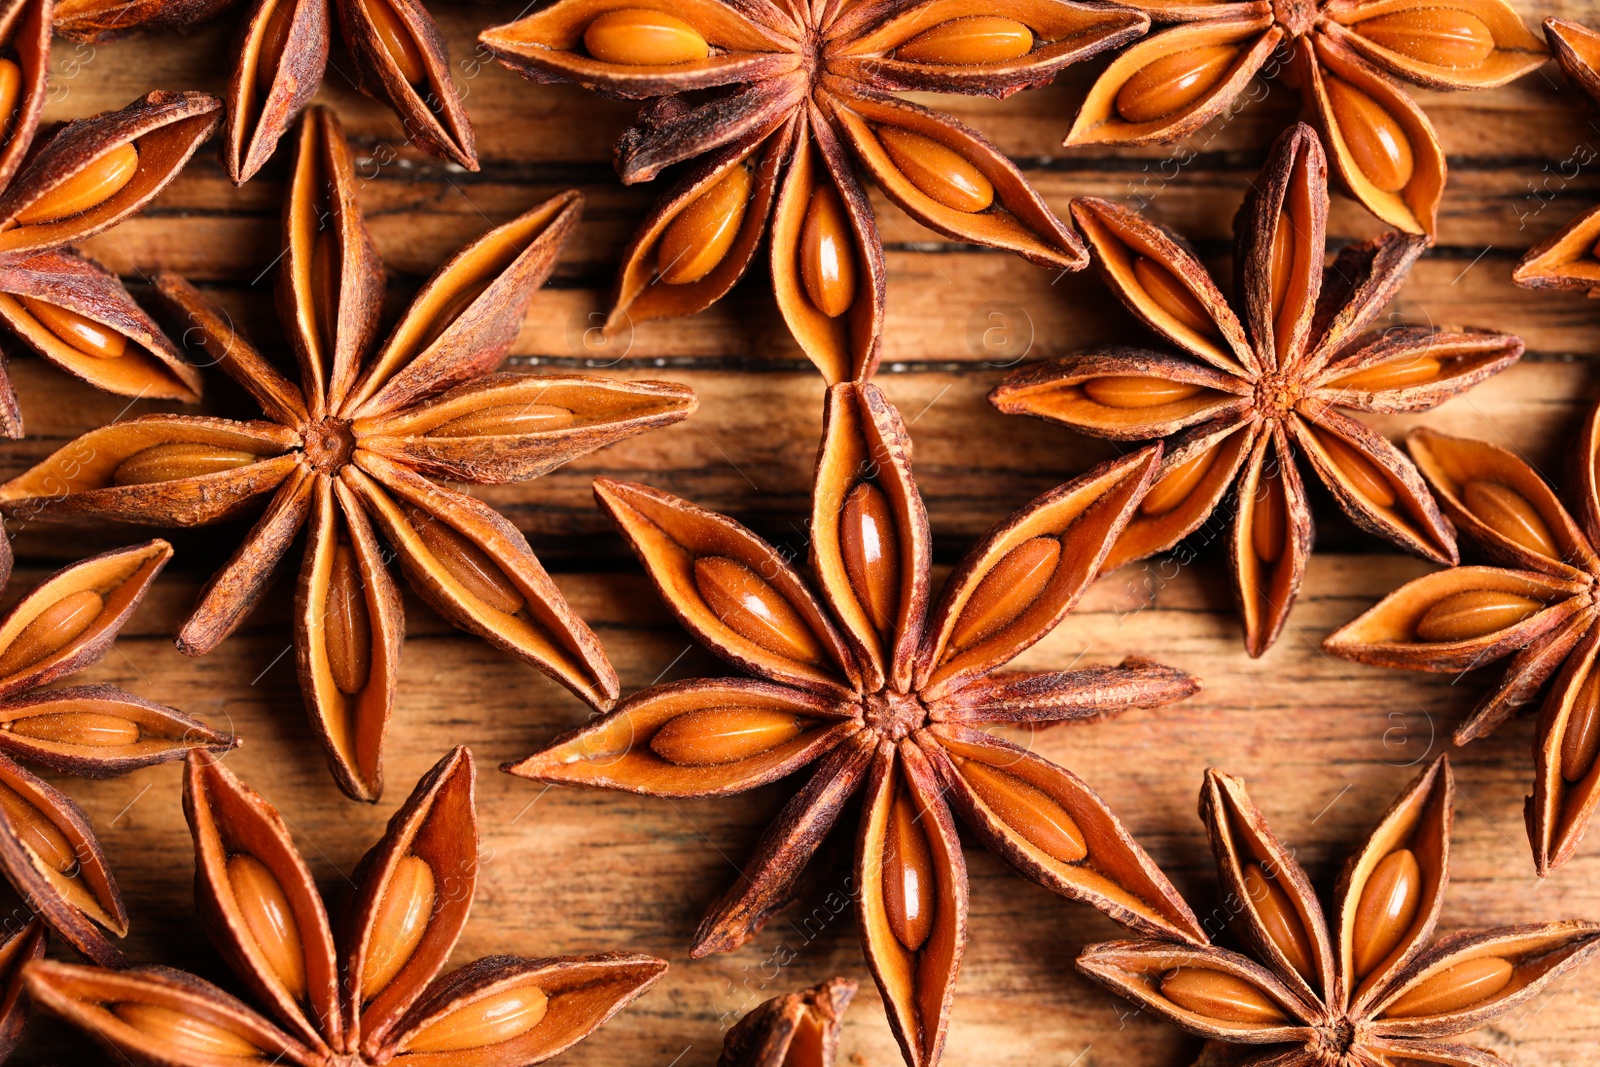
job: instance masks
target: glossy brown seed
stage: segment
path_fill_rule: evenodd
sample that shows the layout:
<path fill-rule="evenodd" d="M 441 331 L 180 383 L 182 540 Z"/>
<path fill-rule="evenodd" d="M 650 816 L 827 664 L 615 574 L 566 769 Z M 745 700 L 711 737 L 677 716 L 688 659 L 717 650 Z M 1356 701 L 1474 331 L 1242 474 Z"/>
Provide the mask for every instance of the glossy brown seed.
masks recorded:
<path fill-rule="evenodd" d="M 900 792 L 893 801 L 884 840 L 883 877 L 884 906 L 887 920 L 896 939 L 908 950 L 914 952 L 922 947 L 932 929 L 934 919 L 936 886 L 931 851 L 916 807 L 909 796 Z"/>
<path fill-rule="evenodd" d="M 141 729 L 136 722 L 113 715 L 90 712 L 58 712 L 31 716 L 14 721 L 8 725 L 10 732 L 22 737 L 59 744 L 96 748 L 119 748 L 137 743 L 141 737 Z"/>
<path fill-rule="evenodd" d="M 687 284 L 703 279 L 723 260 L 740 232 L 750 198 L 753 182 L 750 169 L 741 163 L 735 166 L 722 178 L 681 211 L 663 233 L 657 252 L 657 269 L 661 282 L 671 285 Z"/>
<path fill-rule="evenodd" d="M 1377 364 L 1337 378 L 1329 382 L 1328 387 L 1360 391 L 1378 391 L 1401 388 L 1422 383 L 1434 379 L 1442 368 L 1441 362 L 1433 357 L 1419 354 L 1410 358 Z"/>
<path fill-rule="evenodd" d="M 1357 169 L 1380 190 L 1393 193 L 1401 190 L 1410 182 L 1414 169 L 1414 157 L 1408 137 L 1394 117 L 1375 99 L 1343 80 L 1328 75 L 1325 79 L 1328 98 L 1335 119 Z"/>
<path fill-rule="evenodd" d="M 413 38 L 409 28 L 387 0 L 356 0 L 374 27 L 381 47 L 394 61 L 404 80 L 415 87 L 426 82 L 427 72 L 422 54 Z"/>
<path fill-rule="evenodd" d="M 1054 574 L 1061 555 L 1061 543 L 1056 537 L 1040 536 L 1026 541 L 1010 550 L 981 581 L 971 595 L 956 622 L 950 637 L 951 648 L 958 650 L 970 647 L 998 632 L 1021 615 L 1041 594 Z"/>
<path fill-rule="evenodd" d="M 881 125 L 875 132 L 893 162 L 916 188 L 932 199 L 951 209 L 967 213 L 983 212 L 994 203 L 994 187 L 987 177 L 975 166 L 950 147 L 932 138 L 901 128 Z"/>
<path fill-rule="evenodd" d="M 363 1001 L 370 1000 L 385 988 L 401 971 L 419 946 L 431 920 L 436 896 L 434 871 L 423 859 L 408 854 L 397 861 L 372 924 L 367 953 L 361 972 L 361 988 Z"/>
<path fill-rule="evenodd" d="M 282 58 L 293 23 L 293 16 L 296 6 L 294 0 L 277 0 L 267 17 L 259 41 L 255 74 L 255 89 L 258 96 L 264 99 L 268 94 Z"/>
<path fill-rule="evenodd" d="M 116 467 L 112 476 L 112 483 L 117 486 L 142 485 L 217 474 L 245 466 L 256 461 L 260 457 L 248 452 L 202 443 L 176 442 L 151 446 L 131 455 Z"/>
<path fill-rule="evenodd" d="M 1257 558 L 1268 565 L 1275 564 L 1285 551 L 1288 526 L 1286 504 L 1282 479 L 1276 472 L 1263 471 L 1258 484 L 1251 521 L 1251 545 Z"/>
<path fill-rule="evenodd" d="M 1225 75 L 1238 53 L 1237 45 L 1220 44 L 1198 47 L 1165 55 L 1146 65 L 1125 82 L 1115 97 L 1115 109 L 1122 119 L 1131 123 L 1143 123 L 1158 120 L 1187 107 L 1206 93 Z"/>
<path fill-rule="evenodd" d="M 545 1017 L 548 1005 L 547 995 L 536 986 L 524 985 L 504 990 L 459 1007 L 430 1024 L 404 1043 L 402 1051 L 409 1053 L 440 1053 L 473 1050 L 512 1040 L 532 1031 Z"/>
<path fill-rule="evenodd" d="M 1510 984 L 1514 974 L 1513 964 L 1499 957 L 1479 957 L 1458 964 L 1430 977 L 1409 990 L 1383 1011 L 1383 1017 L 1416 1017 L 1441 1015 L 1471 1007 L 1498 994 Z"/>
<path fill-rule="evenodd" d="M 1469 511 L 1491 529 L 1527 550 L 1552 559 L 1560 559 L 1562 555 L 1547 524 L 1532 503 L 1518 491 L 1501 483 L 1475 479 L 1464 484 L 1461 493 L 1462 499 Z"/>
<path fill-rule="evenodd" d="M 1243 868 L 1244 888 L 1268 936 L 1298 973 L 1309 980 L 1314 976 L 1315 965 L 1310 940 L 1289 895 L 1275 877 L 1269 877 L 1260 863 L 1250 863 Z"/>
<path fill-rule="evenodd" d="M 726 557 L 707 556 L 694 561 L 694 576 L 697 589 L 715 617 L 741 636 L 774 654 L 808 663 L 821 662 L 824 653 L 815 636 L 800 615 L 772 585 L 744 564 Z"/>
<path fill-rule="evenodd" d="M 307 986 L 304 954 L 297 922 L 285 892 L 271 870 L 256 857 L 246 854 L 236 854 L 227 860 L 226 870 L 233 896 L 250 934 L 271 970 L 295 1001 L 304 997 Z"/>
<path fill-rule="evenodd" d="M 687 21 L 662 11 L 642 9 L 619 9 L 606 12 L 590 23 L 584 34 L 584 46 L 589 55 L 604 62 L 636 66 L 667 66 L 704 60 L 709 54 L 709 46 L 705 38 Z"/>
<path fill-rule="evenodd" d="M 1591 668 L 1574 699 L 1563 736 L 1561 748 L 1561 764 L 1563 779 L 1570 784 L 1584 780 L 1593 768 L 1600 749 L 1600 669 Z"/>
<path fill-rule="evenodd" d="M 483 436 L 512 436 L 548 432 L 566 428 L 576 422 L 576 415 L 567 408 L 549 404 L 529 403 L 498 405 L 472 411 L 454 418 L 426 432 L 427 437 L 454 438 Z"/>
<path fill-rule="evenodd" d="M 803 729 L 799 716 L 777 710 L 744 706 L 728 706 L 703 709 L 683 714 L 665 723 L 650 740 L 649 748 L 662 758 L 679 766 L 712 766 L 729 764 L 760 755 L 800 735 Z"/>
<path fill-rule="evenodd" d="M 17 213 L 16 221 L 23 225 L 36 225 L 72 217 L 106 202 L 128 185 L 138 170 L 140 156 L 132 143 L 125 143 L 109 150 Z"/>
<path fill-rule="evenodd" d="M 1444 598 L 1428 609 L 1416 624 L 1416 639 L 1426 642 L 1451 642 L 1469 640 L 1485 636 L 1520 622 L 1544 608 L 1540 601 L 1515 594 L 1496 590 L 1467 590 Z"/>
<path fill-rule="evenodd" d="M 510 615 L 520 611 L 526 602 L 522 592 L 486 552 L 446 522 L 419 509 L 410 508 L 407 517 L 422 543 L 449 575 L 464 587 L 471 595 L 492 609 Z"/>
<path fill-rule="evenodd" d="M 876 630 L 882 635 L 890 634 L 899 604 L 900 559 L 898 535 L 887 499 L 882 491 L 871 483 L 861 482 L 850 492 L 840 513 L 839 536 L 843 561 L 852 588 Z"/>
<path fill-rule="evenodd" d="M 1362 890 L 1356 909 L 1353 931 L 1353 964 L 1357 978 L 1364 978 L 1380 965 L 1394 950 L 1410 930 L 1421 906 L 1423 892 L 1422 873 L 1415 854 L 1403 848 L 1389 853 L 1376 865 Z"/>
<path fill-rule="evenodd" d="M 1218 449 L 1212 448 L 1201 451 L 1189 459 L 1175 465 L 1163 474 L 1151 487 L 1141 502 L 1140 509 L 1141 514 L 1157 517 L 1168 514 L 1182 504 L 1199 485 L 1214 464 L 1219 453 Z"/>
<path fill-rule="evenodd" d="M 1440 6 L 1403 9 L 1362 21 L 1353 27 L 1357 33 L 1379 45 L 1427 64 L 1456 69 L 1470 69 L 1480 66 L 1493 53 L 1495 45 L 1492 32 L 1487 24 L 1470 12 L 1451 7 Z"/>
<path fill-rule="evenodd" d="M 66 345 L 86 355 L 104 359 L 119 358 L 127 352 L 128 341 L 125 335 L 63 307 L 33 297 L 21 296 L 20 301 L 25 309 L 42 325 Z"/>
<path fill-rule="evenodd" d="M 1244 980 L 1224 972 L 1199 967 L 1182 967 L 1162 978 L 1160 986 L 1163 995 L 1186 1010 L 1206 1018 L 1239 1023 L 1272 1024 L 1286 1022 L 1282 1013 L 1264 994 Z"/>
<path fill-rule="evenodd" d="M 856 266 L 848 220 L 837 192 L 832 186 L 825 183 L 818 186 L 811 195 L 801 233 L 798 252 L 799 269 L 803 285 L 812 304 L 827 317 L 836 318 L 851 307 L 856 289 Z"/>
<path fill-rule="evenodd" d="M 12 133 L 22 94 L 22 72 L 16 61 L 9 58 L 0 58 L 0 138 L 7 138 Z"/>
<path fill-rule="evenodd" d="M 1331 432 L 1313 432 L 1347 486 L 1374 506 L 1385 508 L 1393 507 L 1397 500 L 1393 484 L 1380 468 L 1343 438 Z"/>
<path fill-rule="evenodd" d="M 936 25 L 901 44 L 893 51 L 896 59 L 914 63 L 969 66 L 978 64 L 1004 62 L 1022 57 L 1034 49 L 1034 37 L 1030 27 L 1013 19 L 996 16 L 967 16 Z"/>
<path fill-rule="evenodd" d="M 335 548 L 326 599 L 324 628 L 327 663 L 335 685 L 342 693 L 355 694 L 365 689 L 371 666 L 371 622 L 358 561 L 350 544 L 341 540 Z"/>
<path fill-rule="evenodd" d="M 1120 409 L 1144 409 L 1179 402 L 1200 393 L 1203 387 L 1197 384 L 1136 376 L 1111 375 L 1088 379 L 1081 385 L 1085 394 L 1099 404 Z"/>
<path fill-rule="evenodd" d="M 1288 212 L 1280 211 L 1274 229 L 1270 264 L 1271 310 L 1275 336 L 1286 333 L 1290 323 L 1279 322 L 1292 278 L 1294 262 L 1298 241 L 1292 216 Z M 1278 347 L 1281 353 L 1283 346 L 1280 340 Z"/>
<path fill-rule="evenodd" d="M 1042 851 L 1062 863 L 1074 864 L 1084 860 L 1088 851 L 1083 833 L 1071 815 L 1042 790 L 1012 773 L 975 760 L 960 760 L 959 767 L 962 777 L 983 802 L 999 819 Z"/>
<path fill-rule="evenodd" d="M 36 856 L 43 865 L 61 874 L 75 875 L 78 865 L 76 851 L 64 833 L 53 823 L 29 800 L 8 785 L 0 782 L 0 805 L 17 840 Z"/>
<path fill-rule="evenodd" d="M 1133 272 L 1137 281 L 1151 300 L 1188 327 L 1205 336 L 1216 337 L 1220 334 L 1210 315 L 1188 287 L 1171 271 L 1151 257 L 1139 255 L 1134 259 Z"/>
<path fill-rule="evenodd" d="M 79 590 L 66 595 L 49 606 L 26 625 L 0 655 L 0 677 L 7 677 L 32 666 L 62 649 L 85 632 L 101 614 L 104 604 L 102 596 L 94 590 Z"/>
<path fill-rule="evenodd" d="M 263 1051 L 242 1037 L 217 1025 L 179 1010 L 162 1005 L 131 1001 L 111 1004 L 111 1011 L 119 1019 L 148 1037 L 156 1046 L 204 1056 L 243 1060 L 263 1060 L 265 1055 Z"/>

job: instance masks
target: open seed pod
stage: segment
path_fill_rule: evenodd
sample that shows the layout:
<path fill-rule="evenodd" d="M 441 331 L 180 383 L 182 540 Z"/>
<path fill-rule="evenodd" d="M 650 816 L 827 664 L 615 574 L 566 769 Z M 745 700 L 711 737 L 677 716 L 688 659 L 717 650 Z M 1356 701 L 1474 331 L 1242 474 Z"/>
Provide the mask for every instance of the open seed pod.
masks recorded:
<path fill-rule="evenodd" d="M 31 146 L 45 100 L 53 9 L 52 0 L 7 0 L 0 8 L 0 87 L 9 90 L 0 94 L 0 105 L 9 109 L 0 119 L 0 190 L 9 184 Z"/>
<path fill-rule="evenodd" d="M 1480 89 L 1501 86 L 1541 66 L 1550 55 L 1541 39 L 1527 27 L 1508 4 L 1494 0 L 1453 0 L 1437 6 L 1419 6 L 1415 0 L 1332 0 L 1323 7 L 1322 32 L 1347 46 L 1373 63 L 1418 85 L 1435 89 Z"/>
<path fill-rule="evenodd" d="M 96 43 L 112 40 L 135 31 L 173 30 L 186 32 L 236 4 L 240 0 L 59 0 L 55 5 L 55 31 L 71 40 Z"/>
<path fill-rule="evenodd" d="M 171 708 L 156 704 L 104 684 L 54 689 L 38 690 L 0 702 L 0 750 L 14 757 L 84 778 L 107 778 L 160 763 L 181 759 L 191 750 L 225 751 L 237 746 L 240 739 L 220 732 Z"/>
<path fill-rule="evenodd" d="M 1311 384 L 1318 396 L 1331 404 L 1362 411 L 1385 412 L 1425 410 L 1496 373 L 1520 358 L 1524 346 L 1520 339 L 1478 330 L 1435 329 L 1424 327 L 1390 328 L 1350 346 L 1347 354 L 1331 362 Z"/>
<path fill-rule="evenodd" d="M 224 166 L 236 185 L 248 181 L 266 162 L 298 112 L 308 104 L 322 82 L 329 50 L 329 12 L 327 3 L 314 0 L 255 0 L 247 17 L 240 23 L 233 50 L 238 58 L 231 73 L 226 96 L 227 110 L 221 151 Z"/>
<path fill-rule="evenodd" d="M 1576 22 L 1550 17 L 1544 20 L 1543 29 L 1552 54 L 1563 73 L 1595 106 L 1600 107 L 1600 32 Z"/>
<path fill-rule="evenodd" d="M 726 1035 L 716 1067 L 834 1067 L 845 1012 L 858 987 L 853 980 L 835 977 L 811 988 L 770 999 L 745 1015 Z"/>
<path fill-rule="evenodd" d="M 0 1060 L 7 1059 L 20 1039 L 27 1018 L 23 996 L 24 973 L 28 964 L 42 958 L 46 945 L 46 929 L 39 917 L 31 916 L 24 922 L 9 922 L 0 941 Z"/>

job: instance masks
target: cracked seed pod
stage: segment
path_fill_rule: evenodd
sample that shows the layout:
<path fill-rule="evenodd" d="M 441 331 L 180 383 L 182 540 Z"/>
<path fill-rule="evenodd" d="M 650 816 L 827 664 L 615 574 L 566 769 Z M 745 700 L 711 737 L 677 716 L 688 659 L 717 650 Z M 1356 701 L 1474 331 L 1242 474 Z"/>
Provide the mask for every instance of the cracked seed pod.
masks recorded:
<path fill-rule="evenodd" d="M 898 412 L 872 383 L 841 383 L 829 389 L 814 486 L 810 582 L 777 549 L 727 518 L 641 485 L 599 478 L 595 491 L 680 623 L 742 676 L 677 682 L 646 689 L 605 716 L 505 770 L 529 779 L 671 797 L 728 796 L 815 767 L 763 836 L 739 880 L 707 911 L 690 952 L 695 957 L 738 948 L 795 896 L 797 882 L 853 795 L 863 793 L 855 861 L 861 940 L 904 1057 L 913 1067 L 934 1067 L 941 1058 L 966 931 L 968 887 L 954 813 L 1021 874 L 1147 934 L 1203 942 L 1197 921 L 1110 808 L 1073 774 L 981 729 L 989 725 L 1083 721 L 1185 698 L 1199 686 L 1190 675 L 1143 661 L 1063 672 L 1004 672 L 1006 664 L 1053 629 L 1086 589 L 1144 493 L 1160 459 L 1160 446 L 1146 447 L 1047 493 L 989 532 L 953 571 L 936 603 L 931 600 L 932 553 L 925 508 L 910 468 L 910 444 Z"/>
<path fill-rule="evenodd" d="M 1269 1063 L 1278 1066 L 1336 1063 L 1377 1067 L 1428 1063 L 1466 1067 L 1492 1067 L 1499 1058 L 1448 1039 L 1486 1025 L 1534 998 L 1547 983 L 1600 950 L 1600 923 L 1565 921 L 1451 934 L 1430 945 L 1448 878 L 1454 785 L 1447 757 L 1439 757 L 1406 788 L 1358 852 L 1348 859 L 1335 887 L 1336 925 L 1330 928 L 1311 883 L 1290 850 L 1279 842 L 1238 778 L 1209 769 L 1199 800 L 1235 933 L 1249 955 L 1214 947 L 1149 939 L 1091 945 L 1078 957 L 1078 970 L 1112 991 L 1209 1042 L 1195 1067 Z"/>
<path fill-rule="evenodd" d="M 195 843 L 197 906 L 214 943 L 266 1014 L 187 973 L 162 967 L 113 970 L 44 962 L 28 965 L 24 974 L 32 1000 L 81 1029 L 113 1053 L 137 1061 L 196 1067 L 218 1063 L 273 1060 L 317 1067 L 362 1067 L 390 1062 L 486 1067 L 543 1062 L 581 1040 L 652 985 L 667 968 L 665 961 L 633 953 L 537 959 L 493 955 L 438 977 L 467 920 L 478 875 L 473 761 L 466 748 L 456 748 L 424 775 L 381 839 L 356 867 L 351 911 L 345 928 L 336 931 L 287 826 L 275 808 L 208 755 L 192 754 L 185 771 L 184 804 Z"/>
<path fill-rule="evenodd" d="M 1149 26 L 1147 17 L 1124 9 L 1051 0 L 1007 0 L 998 7 L 962 0 L 924 0 L 908 4 L 757 4 L 704 0 L 659 9 L 618 0 L 561 0 L 513 23 L 485 31 L 479 39 L 503 64 L 535 82 L 570 81 L 611 96 L 651 100 L 615 147 L 617 168 L 626 183 L 651 180 L 666 166 L 693 161 L 645 219 L 624 253 L 607 330 L 654 318 L 694 314 L 720 299 L 744 273 L 768 231 L 774 296 L 791 333 L 830 383 L 869 377 L 880 354 L 885 284 L 884 248 L 861 179 L 869 175 L 888 197 L 920 223 L 953 240 L 1006 249 L 1049 269 L 1079 269 L 1087 263 L 1082 245 L 999 149 L 948 116 L 892 95 L 903 90 L 1003 96 L 1048 81 L 1065 66 L 1137 36 Z M 709 99 L 691 102 L 684 93 L 712 89 Z"/>
<path fill-rule="evenodd" d="M 1104 563 L 1108 569 L 1169 549 L 1212 518 L 1231 489 L 1238 506 L 1228 549 L 1248 652 L 1258 657 L 1277 640 L 1296 596 L 1314 540 L 1301 466 L 1306 463 L 1357 527 L 1441 564 L 1456 562 L 1455 534 L 1413 464 L 1385 438 L 1343 412 L 1425 411 L 1477 384 L 1521 358 L 1521 339 L 1474 329 L 1403 327 L 1365 333 L 1423 251 L 1423 240 L 1394 233 L 1345 248 L 1325 267 L 1326 167 L 1320 142 L 1303 123 L 1282 135 L 1235 219 L 1238 299 L 1231 305 L 1190 248 L 1176 235 L 1123 206 L 1083 197 L 1071 205 L 1109 285 L 1131 311 L 1178 352 L 1110 347 L 1027 366 L 1009 375 L 989 396 L 1002 412 L 1040 417 L 1095 436 L 1130 442 L 1161 438 L 1167 448 L 1161 471 Z"/>
<path fill-rule="evenodd" d="M 716 1067 L 834 1067 L 845 1011 L 857 991 L 857 982 L 837 976 L 811 988 L 768 1000 L 744 1016 L 727 1034 Z"/>
<path fill-rule="evenodd" d="M 187 333 L 262 406 L 262 422 L 156 414 L 91 431 L 0 489 L 5 507 L 41 520 L 102 520 L 186 526 L 212 523 L 266 506 L 242 545 L 210 581 L 176 639 L 182 652 L 203 655 L 228 636 L 254 605 L 302 526 L 309 531 L 296 597 L 294 646 L 308 712 L 336 779 L 350 796 L 374 802 L 381 793 L 383 736 L 393 704 L 404 625 L 399 594 L 387 563 L 396 558 L 414 589 L 448 619 L 540 669 L 596 707 L 607 708 L 617 695 L 617 679 L 595 635 L 572 611 L 517 529 L 486 505 L 433 479 L 491 485 L 533 477 L 587 452 L 686 417 L 696 405 L 689 389 L 666 382 L 619 382 L 579 375 L 491 374 L 514 340 L 532 292 L 548 277 L 582 210 L 578 193 L 566 192 L 491 230 L 458 252 L 425 283 L 386 340 L 375 339 L 383 272 L 361 217 L 348 150 L 333 114 L 317 108 L 307 114 L 287 195 L 278 309 L 301 367 L 298 386 L 277 370 L 193 286 L 171 275 L 157 276 L 157 289 L 191 326 Z"/>
<path fill-rule="evenodd" d="M 237 4 L 240 0 L 56 0 L 54 30 L 70 40 L 95 43 L 113 40 L 139 30 L 173 30 L 184 33 Z"/>
<path fill-rule="evenodd" d="M 1237 111 L 1244 91 L 1280 49 L 1288 49 L 1289 81 L 1299 90 L 1315 120 L 1322 144 L 1346 190 L 1387 225 L 1434 240 L 1446 172 L 1444 155 L 1430 121 L 1401 85 L 1402 81 L 1434 90 L 1469 90 L 1499 87 L 1537 68 L 1548 57 L 1545 47 L 1504 0 L 1306 0 L 1290 3 L 1145 0 L 1132 7 L 1172 26 L 1132 44 L 1108 66 L 1091 88 L 1065 140 L 1065 145 L 1171 143 Z"/>

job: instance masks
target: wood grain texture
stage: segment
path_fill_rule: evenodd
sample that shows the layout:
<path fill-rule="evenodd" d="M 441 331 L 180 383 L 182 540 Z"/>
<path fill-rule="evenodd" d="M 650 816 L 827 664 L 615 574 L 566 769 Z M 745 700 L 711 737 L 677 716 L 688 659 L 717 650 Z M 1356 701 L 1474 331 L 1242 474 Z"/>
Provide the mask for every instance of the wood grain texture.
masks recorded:
<path fill-rule="evenodd" d="M 335 893 L 412 783 L 450 744 L 469 743 L 477 756 L 484 865 L 472 921 L 453 958 L 634 949 L 672 960 L 665 980 L 560 1063 L 581 1067 L 714 1064 L 723 1029 L 759 1001 L 840 973 L 865 984 L 845 1026 L 844 1063 L 888 1067 L 900 1062 L 860 954 L 845 869 L 738 953 L 690 963 L 685 948 L 703 907 L 728 884 L 787 791 L 781 783 L 738 801 L 675 802 L 538 787 L 494 770 L 584 720 L 584 707 L 533 671 L 450 627 L 407 593 L 408 633 L 382 803 L 372 808 L 344 801 L 322 765 L 300 702 L 289 643 L 290 579 L 283 575 L 241 632 L 203 660 L 181 657 L 169 639 L 207 575 L 237 543 L 242 526 L 176 533 L 177 556 L 104 663 L 73 680 L 115 683 L 245 736 L 230 765 L 279 804 L 317 876 Z M 516 3 L 436 4 L 478 134 L 484 170 L 472 176 L 404 147 L 395 118 L 332 72 L 321 96 L 339 109 L 360 159 L 362 204 L 389 270 L 390 316 L 454 247 L 566 186 L 582 189 L 589 208 L 566 260 L 530 309 L 511 363 L 685 381 L 702 399 L 694 420 L 588 457 L 535 482 L 481 492 L 526 531 L 579 612 L 597 628 L 629 691 L 662 679 L 721 672 L 673 623 L 590 499 L 594 474 L 636 478 L 736 516 L 783 544 L 802 549 L 821 404 L 820 382 L 785 335 L 760 268 L 717 307 L 693 319 L 645 324 L 606 349 L 585 346 L 623 245 L 655 193 L 615 181 L 609 147 L 634 108 L 568 87 L 530 85 L 475 56 L 475 31 L 516 16 Z M 1356 533 L 1318 498 L 1319 548 L 1285 638 L 1260 662 L 1244 656 L 1220 552 L 1201 544 L 1193 563 L 1137 566 L 1104 578 L 1072 617 L 1018 665 L 1051 669 L 1142 653 L 1197 673 L 1207 688 L 1180 706 L 1035 734 L 1033 748 L 1082 775 L 1106 797 L 1204 915 L 1217 889 L 1195 804 L 1204 766 L 1236 772 L 1323 889 L 1421 761 L 1440 751 L 1481 690 L 1480 680 L 1387 672 L 1331 660 L 1317 649 L 1322 636 L 1425 567 Z M 1600 305 L 1567 294 L 1523 294 L 1508 277 L 1522 251 L 1600 199 L 1600 126 L 1548 67 L 1504 91 L 1453 95 L 1417 91 L 1450 156 L 1439 247 L 1421 262 L 1390 313 L 1393 321 L 1480 325 L 1523 335 L 1530 351 L 1522 365 L 1429 415 L 1369 419 L 1392 438 L 1419 423 L 1512 446 L 1557 481 L 1583 411 L 1596 393 L 1591 365 L 1600 355 Z M 990 523 L 1111 452 L 1111 446 L 990 410 L 983 396 L 1010 366 L 1101 342 L 1147 339 L 1091 272 L 1059 278 L 1002 254 L 949 246 L 873 194 L 888 249 L 889 302 L 882 384 L 909 421 L 940 560 L 946 566 Z M 1109 921 L 1030 885 L 976 845 L 966 853 L 972 882 L 971 942 L 954 1009 L 948 1064 L 1185 1067 L 1194 1043 L 1077 978 L 1071 962 L 1083 944 L 1118 935 Z M 1181 146 L 1115 152 L 1058 148 L 1094 66 L 1004 102 L 928 99 L 983 131 L 1016 158 L 1058 212 L 1079 193 L 1137 201 L 1188 236 L 1226 279 L 1231 218 L 1274 133 L 1297 112 L 1292 93 L 1273 85 L 1237 116 Z M 144 297 L 155 270 L 177 270 L 208 290 L 267 350 L 286 355 L 270 304 L 285 153 L 242 190 L 234 190 L 208 147 L 149 211 L 86 246 Z M 1459 752 L 1455 874 L 1441 929 L 1600 915 L 1600 841 L 1546 883 L 1534 879 L 1520 812 L 1531 773 L 1531 720 Z M 125 949 L 134 961 L 182 966 L 237 989 L 191 919 L 192 857 L 172 766 L 105 783 L 62 782 L 96 821 L 134 920 Z M 236 12 L 188 37 L 140 38 L 94 48 L 57 41 L 49 121 L 117 107 L 152 88 L 221 90 Z M 1591 970 L 1472 1040 L 1523 1067 L 1588 1065 L 1600 1040 L 1600 996 Z M 11 362 L 31 436 L 0 449 L 0 475 L 11 476 L 86 428 L 161 408 L 98 394 L 24 354 Z M 14 526 L 20 561 L 6 604 L 64 562 L 149 535 L 141 530 L 65 530 Z M 101 1062 L 87 1042 L 49 1020 L 36 1020 L 15 1063 Z M 1531 23 L 1546 13 L 1600 23 L 1596 0 L 1517 1 Z M 1329 230 L 1340 243 L 1378 232 L 1377 222 L 1337 197 Z M 243 394 L 212 374 L 206 410 L 247 415 Z"/>

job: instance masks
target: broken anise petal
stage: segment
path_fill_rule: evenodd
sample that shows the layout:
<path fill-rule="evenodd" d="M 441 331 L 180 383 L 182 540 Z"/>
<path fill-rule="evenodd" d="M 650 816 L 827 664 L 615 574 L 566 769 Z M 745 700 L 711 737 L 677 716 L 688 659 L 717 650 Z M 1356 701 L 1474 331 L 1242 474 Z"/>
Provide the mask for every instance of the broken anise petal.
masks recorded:
<path fill-rule="evenodd" d="M 857 985 L 853 980 L 835 977 L 808 989 L 770 999 L 748 1013 L 727 1032 L 716 1067 L 834 1067 L 845 1010 L 856 993 Z"/>
<path fill-rule="evenodd" d="M 97 778 L 119 775 L 146 766 L 183 758 L 193 748 L 222 751 L 235 747 L 240 739 L 214 730 L 176 710 L 138 698 L 106 684 L 35 691 L 0 702 L 0 751 L 80 777 Z"/>

